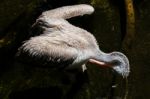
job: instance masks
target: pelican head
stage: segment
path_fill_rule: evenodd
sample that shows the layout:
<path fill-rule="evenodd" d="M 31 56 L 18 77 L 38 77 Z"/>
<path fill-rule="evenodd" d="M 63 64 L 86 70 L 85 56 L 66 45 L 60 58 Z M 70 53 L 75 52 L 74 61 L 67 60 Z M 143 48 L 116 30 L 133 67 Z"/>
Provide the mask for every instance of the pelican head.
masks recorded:
<path fill-rule="evenodd" d="M 128 77 L 130 71 L 128 58 L 122 53 L 120 52 L 115 52 L 109 53 L 99 52 L 99 53 L 95 55 L 96 56 L 90 59 L 89 58 L 89 62 L 100 65 L 100 66 L 104 66 L 109 67 L 116 71 L 116 72 L 124 77 Z"/>

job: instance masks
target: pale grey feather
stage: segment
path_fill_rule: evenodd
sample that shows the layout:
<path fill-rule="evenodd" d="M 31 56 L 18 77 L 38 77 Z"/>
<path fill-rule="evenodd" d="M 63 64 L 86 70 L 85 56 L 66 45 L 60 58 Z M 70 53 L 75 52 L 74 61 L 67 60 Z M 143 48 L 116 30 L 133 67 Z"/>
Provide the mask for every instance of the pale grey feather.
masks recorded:
<path fill-rule="evenodd" d="M 33 37 L 26 41 L 24 43 L 19 49 L 18 54 L 18 56 L 24 55 L 31 59 L 31 63 L 37 62 L 38 64 L 45 65 L 45 64 L 49 66 L 54 65 L 57 67 L 63 67 L 65 66 L 70 68 L 71 67 L 78 67 L 78 66 L 82 67 L 88 60 L 92 58 L 96 60 L 106 62 L 104 63 L 109 63 L 113 65 L 112 68 L 118 72 L 120 74 L 126 77 L 129 75 L 129 63 L 127 57 L 123 54 L 119 52 L 114 52 L 107 54 L 101 51 L 94 36 L 92 34 L 85 30 L 75 26 L 69 23 L 66 19 L 76 16 L 86 14 L 90 14 L 95 10 L 89 5 L 82 5 L 84 4 L 80 5 L 67 6 L 44 12 L 42 14 L 36 21 L 34 25 L 37 25 L 43 29 L 41 34 L 39 36 Z"/>

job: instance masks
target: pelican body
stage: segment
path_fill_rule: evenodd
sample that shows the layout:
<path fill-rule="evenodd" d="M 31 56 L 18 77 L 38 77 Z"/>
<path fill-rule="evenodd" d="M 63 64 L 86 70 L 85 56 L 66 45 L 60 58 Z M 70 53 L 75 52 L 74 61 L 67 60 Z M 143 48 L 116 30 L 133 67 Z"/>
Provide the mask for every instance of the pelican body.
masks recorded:
<path fill-rule="evenodd" d="M 32 37 L 28 40 L 24 42 L 22 46 L 20 47 L 18 51 L 17 56 L 22 56 L 24 57 L 23 61 L 26 62 L 32 63 L 37 65 L 53 67 L 58 68 L 70 69 L 75 68 L 80 68 L 80 66 L 83 70 L 87 68 L 85 66 L 87 62 L 91 62 L 92 63 L 97 64 L 100 66 L 106 66 L 112 68 L 124 77 L 127 77 L 129 74 L 129 62 L 127 58 L 124 54 L 119 52 L 105 53 L 101 51 L 95 38 L 92 34 L 85 30 L 75 26 L 69 23 L 66 19 L 77 16 L 87 14 L 91 14 L 94 12 L 94 8 L 92 6 L 84 4 L 80 4 L 78 5 L 66 6 L 47 11 L 42 13 L 36 21 L 33 26 L 33 27 L 38 25 L 38 27 L 42 29 L 42 33 L 38 36 Z"/>

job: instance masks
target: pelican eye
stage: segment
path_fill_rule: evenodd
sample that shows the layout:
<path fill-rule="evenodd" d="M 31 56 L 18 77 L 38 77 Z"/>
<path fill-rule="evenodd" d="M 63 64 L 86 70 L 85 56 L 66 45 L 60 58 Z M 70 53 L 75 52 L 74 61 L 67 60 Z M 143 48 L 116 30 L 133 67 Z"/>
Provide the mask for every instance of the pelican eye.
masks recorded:
<path fill-rule="evenodd" d="M 110 63 L 115 66 L 116 65 L 121 65 L 121 62 L 117 60 L 114 60 Z"/>

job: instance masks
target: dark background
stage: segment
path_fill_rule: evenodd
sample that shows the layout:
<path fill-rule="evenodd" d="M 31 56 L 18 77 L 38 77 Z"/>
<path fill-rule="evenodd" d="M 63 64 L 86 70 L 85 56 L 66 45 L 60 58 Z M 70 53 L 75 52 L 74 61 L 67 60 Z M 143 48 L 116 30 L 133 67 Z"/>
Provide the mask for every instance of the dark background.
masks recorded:
<path fill-rule="evenodd" d="M 0 99 L 60 99 L 68 95 L 68 97 L 78 99 L 150 99 L 150 62 L 149 60 L 150 54 L 150 0 L 134 0 L 133 2 L 135 17 L 135 23 L 131 25 L 135 25 L 134 37 L 127 36 L 127 38 L 133 39 L 129 46 L 124 45 L 124 41 L 128 30 L 129 29 L 125 26 L 129 23 L 126 22 L 128 16 L 127 15 L 125 3 L 123 0 L 1 0 L 0 3 Z M 68 21 L 75 25 L 83 28 L 94 34 L 97 39 L 99 43 L 100 49 L 105 52 L 120 51 L 126 54 L 130 61 L 131 73 L 127 80 L 115 74 L 113 71 L 103 68 L 99 68 L 89 63 L 87 74 L 78 74 L 77 72 L 75 79 L 69 80 L 65 78 L 71 75 L 65 74 L 62 77 L 62 73 L 48 72 L 51 70 L 47 69 L 33 68 L 31 67 L 27 68 L 22 65 L 15 62 L 15 55 L 19 46 L 23 43 L 21 42 L 30 38 L 29 37 L 37 35 L 31 32 L 31 27 L 37 18 L 43 11 L 58 7 L 68 5 L 78 4 L 85 3 L 93 5 L 95 9 L 95 13 L 89 16 L 86 16 L 69 19 Z M 56 78 L 62 78 L 59 80 Z M 115 85 L 117 87 L 112 87 Z"/>

